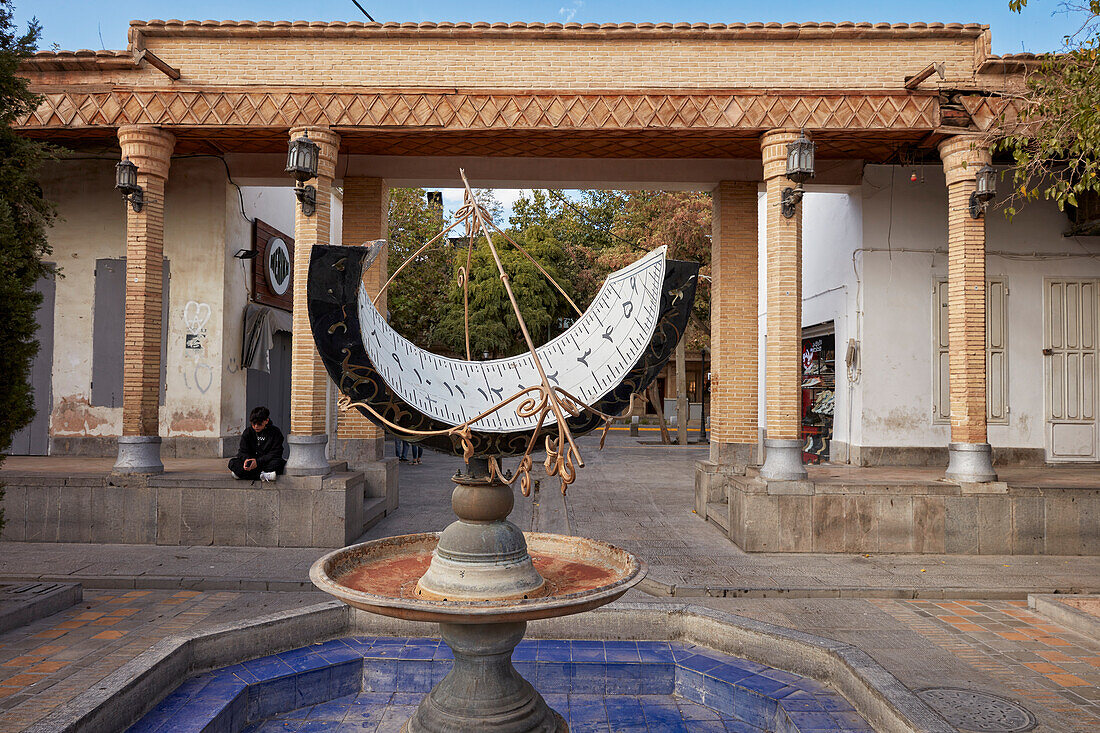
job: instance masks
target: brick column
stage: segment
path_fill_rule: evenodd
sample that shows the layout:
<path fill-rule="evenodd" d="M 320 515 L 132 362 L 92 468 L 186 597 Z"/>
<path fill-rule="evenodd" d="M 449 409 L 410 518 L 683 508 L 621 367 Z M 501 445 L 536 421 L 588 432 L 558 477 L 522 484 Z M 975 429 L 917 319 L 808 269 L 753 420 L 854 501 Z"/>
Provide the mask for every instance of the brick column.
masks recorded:
<path fill-rule="evenodd" d="M 309 138 L 320 146 L 317 177 L 305 183 L 316 187 L 316 210 L 312 216 L 304 216 L 300 206 L 295 204 L 295 243 L 293 288 L 291 422 L 288 440 L 290 452 L 286 469 L 289 475 L 324 475 L 330 471 L 326 454 L 327 438 L 326 420 L 327 410 L 328 376 L 317 352 L 310 327 L 307 306 L 307 284 L 310 255 L 312 246 L 329 244 L 331 217 L 331 191 L 340 139 L 337 134 L 326 128 L 301 127 L 289 130 L 291 139 L 307 133 Z"/>
<path fill-rule="evenodd" d="M 388 216 L 389 194 L 382 178 L 348 177 L 344 179 L 342 244 L 346 246 L 360 246 L 388 236 Z M 350 466 L 356 467 L 365 462 L 383 459 L 385 442 L 384 432 L 355 409 L 338 413 L 336 459 L 348 461 Z M 388 277 L 388 250 L 384 250 L 369 271 L 364 274 L 364 282 L 368 294 L 373 297 L 377 294 Z M 384 295 L 377 303 L 383 315 L 386 311 L 386 299 Z"/>
<path fill-rule="evenodd" d="M 969 212 L 969 199 L 975 188 L 975 176 L 978 169 L 991 161 L 990 150 L 975 137 L 962 135 L 946 139 L 939 146 L 948 192 L 948 241 L 949 253 L 948 312 L 951 424 L 947 478 L 962 482 L 989 482 L 997 479 L 992 464 L 992 452 L 987 440 L 986 411 L 986 333 L 985 218 L 973 219 Z"/>
<path fill-rule="evenodd" d="M 795 215 L 789 219 L 782 216 L 780 202 L 782 190 L 795 185 L 785 177 L 788 144 L 800 137 L 797 130 L 778 130 L 764 133 L 761 144 L 766 192 L 767 330 L 766 365 L 767 428 L 766 455 L 760 476 L 769 480 L 799 480 L 807 477 L 801 458 L 800 424 L 801 416 L 801 237 L 802 203 L 798 204 Z"/>
<path fill-rule="evenodd" d="M 159 416 L 161 361 L 164 217 L 165 189 L 175 137 L 166 131 L 147 125 L 120 126 L 118 136 L 123 156 L 136 165 L 139 185 L 143 188 L 143 205 L 141 211 L 134 211 L 130 204 L 126 202 L 126 297 L 124 334 L 122 435 L 119 439 L 117 460 L 113 470 L 117 473 L 162 473 L 163 467 L 160 456 Z"/>
<path fill-rule="evenodd" d="M 745 465 L 757 462 L 758 403 L 758 183 L 722 181 L 713 193 L 712 239 L 711 342 L 712 355 L 710 459 L 715 463 Z"/>

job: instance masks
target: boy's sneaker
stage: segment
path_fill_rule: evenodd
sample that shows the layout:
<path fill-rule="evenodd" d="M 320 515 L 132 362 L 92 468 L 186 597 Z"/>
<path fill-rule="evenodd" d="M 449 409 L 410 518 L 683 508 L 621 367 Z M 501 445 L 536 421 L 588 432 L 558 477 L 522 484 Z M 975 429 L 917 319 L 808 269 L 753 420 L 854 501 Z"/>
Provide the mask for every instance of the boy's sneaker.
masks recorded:
<path fill-rule="evenodd" d="M 272 482 L 276 480 L 276 471 L 268 471 L 266 472 L 261 472 L 260 477 L 262 481 L 268 482 Z"/>

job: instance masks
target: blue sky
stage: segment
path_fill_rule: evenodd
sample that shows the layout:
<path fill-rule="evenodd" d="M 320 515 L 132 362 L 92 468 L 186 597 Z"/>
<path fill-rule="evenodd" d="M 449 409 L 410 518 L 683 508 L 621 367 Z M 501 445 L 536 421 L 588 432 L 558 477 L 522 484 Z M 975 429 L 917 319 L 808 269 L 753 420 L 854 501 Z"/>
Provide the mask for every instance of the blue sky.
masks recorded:
<path fill-rule="evenodd" d="M 710 22 L 792 21 L 980 22 L 992 25 L 994 53 L 1057 50 L 1064 35 L 1077 29 L 1072 19 L 1059 11 L 1060 0 L 1031 0 L 1021 15 L 1009 12 L 1007 0 L 927 0 L 920 2 L 853 0 L 772 0 L 768 3 L 712 0 L 679 0 L 675 3 L 650 0 L 508 0 L 408 0 L 398 3 L 375 0 L 358 0 L 377 21 L 574 21 L 578 22 L 671 21 Z M 56 44 L 63 49 L 100 48 L 125 49 L 128 23 L 131 19 L 178 19 L 363 20 L 363 15 L 350 0 L 313 0 L 308 2 L 279 0 L 174 0 L 113 0 L 109 2 L 81 0 L 15 0 L 16 16 L 21 23 L 35 15 L 44 26 L 43 49 Z"/>

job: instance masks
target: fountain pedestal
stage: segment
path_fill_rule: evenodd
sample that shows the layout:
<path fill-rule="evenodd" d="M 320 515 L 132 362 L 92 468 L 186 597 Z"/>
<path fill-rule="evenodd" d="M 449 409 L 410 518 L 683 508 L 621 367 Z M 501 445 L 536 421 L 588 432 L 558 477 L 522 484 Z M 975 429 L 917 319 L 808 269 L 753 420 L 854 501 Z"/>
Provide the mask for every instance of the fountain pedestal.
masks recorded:
<path fill-rule="evenodd" d="M 442 638 L 454 654 L 454 667 L 428 694 L 402 729 L 407 733 L 565 733 L 569 726 L 517 671 L 510 660 L 515 646 L 522 640 L 529 620 L 557 617 L 593 609 L 615 600 L 641 580 L 647 570 L 635 556 L 611 545 L 585 538 L 522 532 L 506 519 L 515 504 L 511 487 L 489 476 L 487 460 L 473 458 L 457 476 L 451 504 L 458 518 L 440 534 L 428 533 L 385 538 L 344 548 L 319 559 L 311 569 L 311 579 L 320 589 L 359 609 L 403 619 L 438 622 Z"/>
<path fill-rule="evenodd" d="M 455 662 L 451 672 L 429 692 L 403 730 L 409 733 L 449 733 L 453 731 L 491 731 L 503 733 L 563 733 L 569 729 L 563 718 L 549 707 L 539 693 L 515 669 L 511 661 L 513 650 L 525 634 L 526 622 L 481 624 L 440 624 L 442 637 L 454 653 Z"/>

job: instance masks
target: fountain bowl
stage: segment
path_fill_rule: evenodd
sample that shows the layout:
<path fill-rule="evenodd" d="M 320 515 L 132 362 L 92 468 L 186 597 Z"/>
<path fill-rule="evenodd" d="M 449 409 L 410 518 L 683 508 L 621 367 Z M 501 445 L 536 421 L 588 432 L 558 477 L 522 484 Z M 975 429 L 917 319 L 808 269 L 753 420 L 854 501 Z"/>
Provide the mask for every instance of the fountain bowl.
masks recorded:
<path fill-rule="evenodd" d="M 408 620 L 458 624 L 509 623 L 564 616 L 590 610 L 614 601 L 644 578 L 648 567 L 633 554 L 604 542 L 580 537 L 543 533 L 523 533 L 535 567 L 547 582 L 547 590 L 537 597 L 502 600 L 435 600 L 417 596 L 417 582 L 428 569 L 441 533 L 418 533 L 373 540 L 337 550 L 318 559 L 310 569 L 310 580 L 321 590 L 360 610 Z"/>

